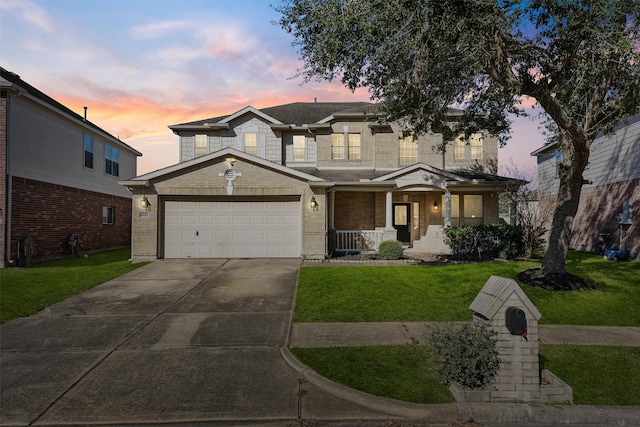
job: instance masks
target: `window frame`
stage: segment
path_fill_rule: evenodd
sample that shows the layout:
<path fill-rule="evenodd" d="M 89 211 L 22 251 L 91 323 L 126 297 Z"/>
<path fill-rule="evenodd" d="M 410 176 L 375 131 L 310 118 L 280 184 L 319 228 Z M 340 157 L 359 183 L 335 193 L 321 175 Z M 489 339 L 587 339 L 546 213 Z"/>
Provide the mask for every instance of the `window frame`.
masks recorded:
<path fill-rule="evenodd" d="M 346 133 L 345 137 L 347 138 L 347 155 L 348 159 L 353 160 L 361 160 L 361 154 L 362 138 L 360 133 Z"/>
<path fill-rule="evenodd" d="M 464 137 L 464 135 L 459 135 L 453 142 L 454 159 L 457 160 L 462 160 L 466 159 L 466 141 Z"/>
<path fill-rule="evenodd" d="M 85 133 L 84 136 L 84 167 L 88 169 L 94 169 L 94 140 L 93 136 Z M 88 142 L 90 144 L 89 151 L 87 146 Z M 87 164 L 90 163 L 90 165 Z"/>
<path fill-rule="evenodd" d="M 484 218 L 484 199 L 483 195 L 473 194 L 464 194 L 464 215 L 465 219 L 471 219 L 476 220 Z M 475 200 L 479 201 L 479 212 L 477 209 L 477 205 L 474 214 L 471 213 L 469 207 L 476 205 L 471 200 Z"/>
<path fill-rule="evenodd" d="M 256 156 L 258 155 L 258 134 L 255 132 L 248 132 L 243 134 L 243 151 L 248 154 Z M 247 150 L 247 147 L 251 147 L 251 150 Z M 251 144 L 246 144 L 251 141 Z"/>
<path fill-rule="evenodd" d="M 307 143 L 305 135 L 292 135 L 292 161 L 297 162 L 303 162 L 307 160 Z"/>
<path fill-rule="evenodd" d="M 407 132 L 399 132 L 398 145 L 398 165 L 402 167 L 403 166 L 408 166 L 417 163 L 418 159 L 418 142 L 415 133 L 411 131 L 407 136 Z"/>
<path fill-rule="evenodd" d="M 114 225 L 115 223 L 115 207 L 111 206 L 103 206 L 102 223 L 104 225 Z"/>
<path fill-rule="evenodd" d="M 194 134 L 194 157 L 199 157 L 208 154 L 209 149 L 208 144 L 208 134 Z"/>
<path fill-rule="evenodd" d="M 110 175 L 115 177 L 119 177 L 119 149 L 110 145 L 111 144 L 105 144 L 105 151 L 104 149 L 105 157 L 105 174 Z"/>
<path fill-rule="evenodd" d="M 482 134 L 478 133 L 473 133 L 469 139 L 471 160 L 480 160 L 484 158 L 484 139 Z"/>
<path fill-rule="evenodd" d="M 336 160 L 345 160 L 344 133 L 331 133 L 331 159 Z"/>

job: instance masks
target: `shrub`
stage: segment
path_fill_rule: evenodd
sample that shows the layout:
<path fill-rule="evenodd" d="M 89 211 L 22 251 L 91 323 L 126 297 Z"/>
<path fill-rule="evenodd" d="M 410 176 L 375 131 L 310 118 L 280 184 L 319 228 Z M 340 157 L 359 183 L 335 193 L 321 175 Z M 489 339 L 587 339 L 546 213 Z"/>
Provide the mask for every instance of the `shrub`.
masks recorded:
<path fill-rule="evenodd" d="M 427 335 L 425 341 L 426 354 L 434 356 L 439 362 L 434 368 L 435 372 L 444 383 L 448 384 L 454 381 L 469 389 L 481 388 L 492 383 L 497 374 L 501 363 L 495 341 L 496 332 L 481 324 L 467 323 L 461 325 L 449 325 L 437 328 Z"/>
<path fill-rule="evenodd" d="M 378 249 L 378 258 L 386 260 L 396 260 L 402 258 L 403 254 L 403 247 L 401 242 L 396 240 L 388 240 L 381 243 Z"/>
<path fill-rule="evenodd" d="M 481 259 L 484 257 L 495 257 L 499 256 L 508 259 L 520 256 L 524 253 L 524 246 L 522 229 L 520 227 L 503 224 L 483 224 L 485 225 L 467 226 L 458 226 L 444 229 L 446 242 L 452 250 L 453 255 L 466 259 Z"/>

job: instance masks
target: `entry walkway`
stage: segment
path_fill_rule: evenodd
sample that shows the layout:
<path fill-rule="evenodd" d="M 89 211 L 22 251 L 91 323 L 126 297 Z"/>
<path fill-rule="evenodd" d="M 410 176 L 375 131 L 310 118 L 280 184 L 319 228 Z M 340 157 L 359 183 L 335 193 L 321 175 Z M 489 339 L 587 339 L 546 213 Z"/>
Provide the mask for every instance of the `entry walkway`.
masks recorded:
<path fill-rule="evenodd" d="M 423 342 L 426 334 L 432 329 L 441 324 L 426 322 L 382 322 L 378 323 L 293 323 L 290 343 L 290 347 L 324 347 L 347 346 L 398 345 Z M 592 345 L 625 346 L 635 346 L 640 347 L 640 327 L 577 326 L 569 325 L 538 325 L 539 343 L 546 344 L 569 344 Z"/>

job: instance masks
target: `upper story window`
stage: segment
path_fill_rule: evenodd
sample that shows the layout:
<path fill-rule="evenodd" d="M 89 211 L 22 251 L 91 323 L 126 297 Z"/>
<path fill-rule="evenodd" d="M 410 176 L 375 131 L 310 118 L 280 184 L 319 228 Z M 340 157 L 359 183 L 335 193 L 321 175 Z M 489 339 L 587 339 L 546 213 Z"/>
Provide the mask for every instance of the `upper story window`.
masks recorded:
<path fill-rule="evenodd" d="M 331 135 L 331 159 L 345 159 L 344 152 L 344 135 L 342 134 L 335 133 Z"/>
<path fill-rule="evenodd" d="M 361 159 L 361 137 L 360 133 L 350 133 L 346 132 L 344 133 L 333 133 L 331 136 L 331 155 L 332 159 Z M 346 153 L 348 157 L 345 156 L 345 146 L 347 149 Z"/>
<path fill-rule="evenodd" d="M 105 173 L 111 175 L 115 176 L 119 176 L 119 150 L 109 145 L 105 145 Z"/>
<path fill-rule="evenodd" d="M 483 138 L 482 134 L 478 133 L 473 133 L 470 138 L 470 143 L 471 159 L 483 159 Z"/>
<path fill-rule="evenodd" d="M 257 134 L 255 133 L 245 133 L 244 136 L 244 151 L 249 154 L 256 155 L 257 155 Z"/>
<path fill-rule="evenodd" d="M 454 159 L 465 159 L 465 154 L 466 142 L 464 138 L 464 136 L 459 136 L 459 137 L 455 139 L 453 143 L 454 151 Z"/>
<path fill-rule="evenodd" d="M 306 161 L 306 137 L 303 135 L 293 135 L 293 161 Z"/>
<path fill-rule="evenodd" d="M 398 146 L 399 166 L 406 166 L 417 163 L 417 149 L 418 145 L 414 133 L 399 132 L 399 137 Z"/>
<path fill-rule="evenodd" d="M 93 169 L 93 162 L 94 144 L 94 140 L 91 135 L 85 134 L 84 137 L 84 167 L 88 168 Z"/>
<path fill-rule="evenodd" d="M 208 154 L 208 136 L 204 134 L 196 134 L 195 137 L 195 157 L 203 156 L 204 155 Z"/>

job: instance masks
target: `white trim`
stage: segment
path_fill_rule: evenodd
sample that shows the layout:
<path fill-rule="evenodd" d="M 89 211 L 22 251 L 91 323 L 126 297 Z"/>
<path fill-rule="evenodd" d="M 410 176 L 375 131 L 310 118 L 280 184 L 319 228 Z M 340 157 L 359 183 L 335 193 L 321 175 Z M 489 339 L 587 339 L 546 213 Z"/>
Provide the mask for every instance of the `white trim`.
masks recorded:
<path fill-rule="evenodd" d="M 228 116 L 222 120 L 219 121 L 220 124 L 228 123 L 233 120 L 243 115 L 248 113 L 252 113 L 273 124 L 283 124 L 283 123 L 272 117 L 258 110 L 251 106 L 248 106 Z"/>
<path fill-rule="evenodd" d="M 220 158 L 232 157 L 245 160 L 263 167 L 293 176 L 297 178 L 313 182 L 325 182 L 326 180 L 279 164 L 244 152 L 233 148 L 228 147 L 221 150 L 183 162 L 152 172 L 136 177 L 126 182 L 133 184 L 142 181 L 147 181 L 162 177 L 162 176 L 180 171 L 204 163 L 209 163 Z"/>

